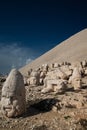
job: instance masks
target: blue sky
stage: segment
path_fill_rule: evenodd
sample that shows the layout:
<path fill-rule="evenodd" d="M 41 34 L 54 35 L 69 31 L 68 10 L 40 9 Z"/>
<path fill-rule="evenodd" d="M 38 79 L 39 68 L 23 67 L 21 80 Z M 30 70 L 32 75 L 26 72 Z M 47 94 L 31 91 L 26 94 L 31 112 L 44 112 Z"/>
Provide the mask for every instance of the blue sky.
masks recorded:
<path fill-rule="evenodd" d="M 1 47 L 0 54 L 0 73 L 7 73 L 12 67 L 16 67 L 19 68 L 24 65 L 38 57 L 58 44 L 72 35 L 80 31 L 85 28 L 87 28 L 87 4 L 86 0 L 35 0 L 14 0 L 7 0 L 9 1 L 4 0 L 0 2 L 0 49 Z"/>

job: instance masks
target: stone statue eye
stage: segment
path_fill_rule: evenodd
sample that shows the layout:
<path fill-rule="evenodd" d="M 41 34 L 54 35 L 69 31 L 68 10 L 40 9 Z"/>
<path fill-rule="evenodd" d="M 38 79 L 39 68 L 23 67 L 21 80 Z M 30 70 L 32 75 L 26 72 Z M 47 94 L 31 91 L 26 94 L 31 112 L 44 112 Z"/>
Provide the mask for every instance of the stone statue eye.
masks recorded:
<path fill-rule="evenodd" d="M 14 100 L 14 96 L 11 96 L 10 99 L 11 101 Z"/>
<path fill-rule="evenodd" d="M 3 94 L 2 97 L 6 98 L 5 94 L 4 96 Z"/>
<path fill-rule="evenodd" d="M 13 100 L 13 97 L 10 97 L 11 100 Z"/>

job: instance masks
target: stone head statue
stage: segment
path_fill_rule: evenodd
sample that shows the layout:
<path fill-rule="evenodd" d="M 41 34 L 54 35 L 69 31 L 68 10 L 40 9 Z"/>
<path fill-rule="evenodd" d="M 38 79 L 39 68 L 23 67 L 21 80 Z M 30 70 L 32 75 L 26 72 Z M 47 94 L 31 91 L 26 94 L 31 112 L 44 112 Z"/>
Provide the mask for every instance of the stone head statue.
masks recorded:
<path fill-rule="evenodd" d="M 20 72 L 15 69 L 12 69 L 5 82 L 2 89 L 1 104 L 1 111 L 3 114 L 4 115 L 8 117 L 15 117 L 20 115 L 24 113 L 25 109 L 25 90 L 23 78 Z"/>

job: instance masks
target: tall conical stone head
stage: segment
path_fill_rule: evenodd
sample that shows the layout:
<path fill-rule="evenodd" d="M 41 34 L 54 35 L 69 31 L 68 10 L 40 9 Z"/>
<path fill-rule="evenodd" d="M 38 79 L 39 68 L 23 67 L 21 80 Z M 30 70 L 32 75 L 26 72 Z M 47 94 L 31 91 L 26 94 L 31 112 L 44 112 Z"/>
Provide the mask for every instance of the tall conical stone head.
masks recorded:
<path fill-rule="evenodd" d="M 25 102 L 26 104 L 25 99 L 25 89 L 24 84 L 23 77 L 20 72 L 15 69 L 12 69 L 5 82 L 2 89 L 1 104 L 1 111 L 3 114 L 4 115 L 8 117 L 15 117 L 20 115 L 24 113 L 25 111 Z"/>

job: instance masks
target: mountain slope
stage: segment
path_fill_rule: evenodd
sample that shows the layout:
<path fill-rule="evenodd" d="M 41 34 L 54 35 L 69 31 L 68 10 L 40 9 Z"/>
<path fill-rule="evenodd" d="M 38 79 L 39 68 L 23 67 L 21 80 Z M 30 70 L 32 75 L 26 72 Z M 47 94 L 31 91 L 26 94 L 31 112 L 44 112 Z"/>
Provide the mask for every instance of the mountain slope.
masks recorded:
<path fill-rule="evenodd" d="M 47 63 L 57 62 L 68 61 L 72 62 L 73 61 L 77 61 L 77 60 L 79 61 L 87 59 L 87 29 L 85 29 L 83 30 L 67 39 L 68 40 L 63 41 L 63 42 L 52 49 L 32 62 L 29 64 L 21 68 L 20 71 L 22 74 L 26 75 L 26 74 L 29 69 L 30 68 L 34 68 L 38 67 L 42 64 Z"/>

